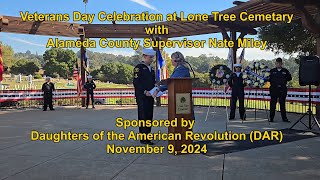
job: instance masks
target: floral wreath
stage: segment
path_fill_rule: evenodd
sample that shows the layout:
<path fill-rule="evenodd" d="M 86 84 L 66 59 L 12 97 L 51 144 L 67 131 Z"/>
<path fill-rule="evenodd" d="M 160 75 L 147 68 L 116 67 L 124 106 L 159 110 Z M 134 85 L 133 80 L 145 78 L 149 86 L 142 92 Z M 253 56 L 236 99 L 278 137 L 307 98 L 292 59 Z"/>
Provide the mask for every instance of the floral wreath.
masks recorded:
<path fill-rule="evenodd" d="M 270 75 L 270 69 L 268 69 L 268 66 L 263 63 L 259 62 L 251 62 L 244 70 L 243 74 L 243 78 L 246 84 L 251 87 L 254 88 L 260 87 L 258 88 L 260 88 L 264 86 L 268 80 Z"/>
<path fill-rule="evenodd" d="M 209 73 L 210 73 L 210 78 L 211 82 L 215 85 L 222 86 L 220 85 L 226 84 L 232 73 L 232 71 L 225 65 L 216 65 L 211 69 Z"/>

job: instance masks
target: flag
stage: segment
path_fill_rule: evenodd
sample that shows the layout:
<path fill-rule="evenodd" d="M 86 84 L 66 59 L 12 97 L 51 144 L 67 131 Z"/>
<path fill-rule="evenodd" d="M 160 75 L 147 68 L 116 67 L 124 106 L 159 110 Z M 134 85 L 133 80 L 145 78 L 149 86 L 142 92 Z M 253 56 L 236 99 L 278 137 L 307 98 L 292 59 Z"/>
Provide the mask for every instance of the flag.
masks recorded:
<path fill-rule="evenodd" d="M 82 85 L 82 81 L 80 73 L 78 73 L 77 78 L 77 93 L 79 98 L 81 94 L 83 89 Z"/>
<path fill-rule="evenodd" d="M 227 83 L 224 88 L 224 93 L 227 93 L 231 88 Z"/>
<path fill-rule="evenodd" d="M 3 79 L 3 74 L 4 70 L 3 65 L 2 52 L 2 48 L 0 45 L 0 83 Z"/>
<path fill-rule="evenodd" d="M 161 79 L 167 79 L 168 77 L 168 69 L 166 65 L 164 65 L 164 66 L 161 71 L 162 71 L 162 73 L 161 76 L 162 74 Z"/>
<path fill-rule="evenodd" d="M 73 72 L 73 77 L 76 81 L 78 77 L 78 69 L 76 67 Z"/>
<path fill-rule="evenodd" d="M 84 52 L 84 63 L 83 61 L 84 64 L 83 65 L 85 70 L 89 73 L 89 62 L 87 56 L 86 49 Z"/>
<path fill-rule="evenodd" d="M 239 62 L 237 62 L 241 64 L 243 61 L 244 59 L 245 49 L 244 47 L 241 53 L 239 58 Z"/>
<path fill-rule="evenodd" d="M 234 64 L 233 60 L 233 56 L 232 58 L 233 54 L 233 49 L 231 48 L 229 48 L 229 53 L 227 59 L 227 64 L 229 65 L 227 65 L 233 72 L 233 62 Z"/>
<path fill-rule="evenodd" d="M 83 3 L 87 4 L 88 2 L 88 0 L 83 0 Z"/>
<path fill-rule="evenodd" d="M 158 50 L 157 53 L 157 61 L 158 59 L 157 67 L 158 65 L 157 70 L 157 78 L 156 76 L 157 81 L 161 81 L 161 69 L 163 66 L 165 62 L 162 57 L 160 50 Z"/>

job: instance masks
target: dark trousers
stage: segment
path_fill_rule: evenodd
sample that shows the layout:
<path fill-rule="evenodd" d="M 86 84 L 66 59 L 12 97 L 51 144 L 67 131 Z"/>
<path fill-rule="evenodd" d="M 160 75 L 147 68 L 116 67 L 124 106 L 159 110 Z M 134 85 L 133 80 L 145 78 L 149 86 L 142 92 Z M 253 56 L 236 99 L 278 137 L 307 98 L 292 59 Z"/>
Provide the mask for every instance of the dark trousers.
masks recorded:
<path fill-rule="evenodd" d="M 89 92 L 89 94 L 87 91 L 86 95 L 87 93 L 86 104 L 87 108 L 89 105 L 89 96 L 91 95 L 92 106 L 94 106 L 94 94 Z"/>
<path fill-rule="evenodd" d="M 273 121 L 275 115 L 276 105 L 279 98 L 280 109 L 282 118 L 284 120 L 286 120 L 287 119 L 286 114 L 286 109 L 285 104 L 287 93 L 287 89 L 285 88 L 270 88 L 270 94 L 271 98 L 270 105 L 270 120 Z"/>
<path fill-rule="evenodd" d="M 138 107 L 138 119 L 141 120 L 152 120 L 153 118 L 154 100 L 152 97 L 147 97 L 147 96 L 145 97 L 137 97 L 136 99 Z M 139 127 L 139 132 L 147 134 L 151 132 L 151 127 Z"/>
<path fill-rule="evenodd" d="M 52 94 L 44 94 L 43 100 L 44 98 L 44 104 L 43 109 L 46 110 L 47 110 L 48 105 L 51 110 L 53 109 L 53 105 L 52 98 L 53 98 Z"/>
<path fill-rule="evenodd" d="M 239 108 L 240 118 L 243 119 L 245 118 L 245 114 L 244 101 L 244 92 L 241 90 L 237 90 L 241 92 L 232 92 L 231 100 L 231 104 L 230 119 L 234 119 L 235 117 L 235 113 L 237 101 L 239 98 Z"/>

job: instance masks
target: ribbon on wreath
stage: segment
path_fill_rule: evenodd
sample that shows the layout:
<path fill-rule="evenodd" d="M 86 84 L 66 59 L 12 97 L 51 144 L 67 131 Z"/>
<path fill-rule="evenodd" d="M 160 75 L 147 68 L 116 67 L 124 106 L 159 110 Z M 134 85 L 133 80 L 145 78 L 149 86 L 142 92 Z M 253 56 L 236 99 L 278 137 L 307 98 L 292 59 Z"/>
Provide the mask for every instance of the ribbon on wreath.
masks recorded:
<path fill-rule="evenodd" d="M 251 70 L 250 67 L 246 67 L 245 71 L 247 71 L 247 73 L 248 73 L 263 80 L 265 81 L 269 80 L 268 79 L 264 77 L 259 75 Z"/>

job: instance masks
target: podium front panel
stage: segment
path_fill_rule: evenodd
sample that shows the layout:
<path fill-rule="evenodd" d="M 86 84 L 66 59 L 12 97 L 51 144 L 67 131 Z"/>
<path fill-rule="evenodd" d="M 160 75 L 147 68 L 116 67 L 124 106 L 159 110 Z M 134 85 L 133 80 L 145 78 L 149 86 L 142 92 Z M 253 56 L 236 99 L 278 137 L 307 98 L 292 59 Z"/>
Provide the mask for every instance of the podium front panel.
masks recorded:
<path fill-rule="evenodd" d="M 168 119 L 173 121 L 176 117 L 178 121 L 177 124 L 178 127 L 169 127 L 168 129 L 168 133 L 180 133 L 182 137 L 182 139 L 181 140 L 169 141 L 169 144 L 175 145 L 174 146 L 177 153 L 181 152 L 183 144 L 187 145 L 192 144 L 192 140 L 186 140 L 185 135 L 187 130 L 188 131 L 193 131 L 187 127 L 182 127 L 182 118 L 185 120 L 193 120 L 192 105 L 192 83 L 193 79 L 191 78 L 176 78 L 174 79 L 169 79 L 168 84 Z"/>

